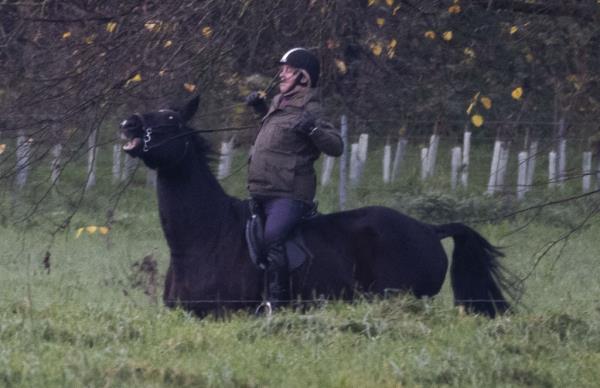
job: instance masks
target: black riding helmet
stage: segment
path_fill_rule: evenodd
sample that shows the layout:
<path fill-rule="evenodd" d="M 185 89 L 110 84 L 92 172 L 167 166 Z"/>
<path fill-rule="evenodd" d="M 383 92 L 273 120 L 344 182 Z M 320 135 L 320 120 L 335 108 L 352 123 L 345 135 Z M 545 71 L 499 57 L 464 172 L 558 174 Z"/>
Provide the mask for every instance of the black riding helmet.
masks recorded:
<path fill-rule="evenodd" d="M 306 71 L 310 77 L 311 85 L 313 88 L 317 86 L 320 70 L 320 66 L 318 58 L 306 49 L 302 48 L 293 48 L 285 53 L 282 57 L 279 62 L 280 65 L 286 64 Z"/>

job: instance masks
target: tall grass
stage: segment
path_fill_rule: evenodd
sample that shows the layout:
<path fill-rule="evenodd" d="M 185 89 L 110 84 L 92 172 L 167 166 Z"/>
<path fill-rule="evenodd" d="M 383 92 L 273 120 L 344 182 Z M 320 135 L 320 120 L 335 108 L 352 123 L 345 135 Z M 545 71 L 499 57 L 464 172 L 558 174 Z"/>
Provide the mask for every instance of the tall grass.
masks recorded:
<path fill-rule="evenodd" d="M 600 376 L 600 268 L 597 264 L 599 226 L 597 218 L 545 252 L 549 244 L 568 232 L 595 204 L 593 200 L 567 204 L 546 210 L 533 219 L 532 215 L 501 217 L 517 208 L 513 201 L 482 196 L 476 188 L 449 194 L 443 173 L 426 187 L 419 183 L 415 161 L 408 163 L 402 181 L 385 187 L 379 182 L 378 161 L 368 166 L 364 181 L 350 193 L 348 207 L 383 203 L 430 222 L 466 220 L 492 242 L 505 248 L 504 264 L 524 280 L 525 294 L 513 314 L 493 320 L 475 316 L 465 316 L 452 306 L 452 295 L 447 283 L 435 299 L 418 300 L 402 295 L 383 300 L 358 300 L 353 303 L 320 302 L 305 312 L 282 311 L 271 319 L 257 318 L 240 311 L 220 321 L 213 318 L 199 320 L 182 311 L 165 309 L 160 302 L 161 283 L 168 261 L 168 251 L 159 226 L 154 193 L 145 187 L 142 170 L 117 202 L 107 173 L 99 176 L 99 186 L 87 193 L 81 202 L 75 200 L 80 176 L 66 174 L 62 179 L 65 187 L 47 197 L 26 223 L 13 222 L 25 212 L 10 211 L 5 200 L 0 237 L 0 386 L 146 386 L 249 386 L 294 387 L 423 386 L 597 386 Z M 318 189 L 323 212 L 337 210 L 337 186 Z M 223 183 L 230 193 L 244 197 L 244 168 Z M 143 257 L 150 255 L 158 262 L 158 275 L 153 281 L 140 267 Z M 107 235 L 77 230 L 82 227 L 109 223 L 111 228 Z M 22 210 L 31 204 L 32 197 L 19 199 Z M 62 221 L 77 210 L 67 224 Z M 233 165 L 243 164 L 243 155 Z M 151 282 L 159 284 L 154 292 Z"/>

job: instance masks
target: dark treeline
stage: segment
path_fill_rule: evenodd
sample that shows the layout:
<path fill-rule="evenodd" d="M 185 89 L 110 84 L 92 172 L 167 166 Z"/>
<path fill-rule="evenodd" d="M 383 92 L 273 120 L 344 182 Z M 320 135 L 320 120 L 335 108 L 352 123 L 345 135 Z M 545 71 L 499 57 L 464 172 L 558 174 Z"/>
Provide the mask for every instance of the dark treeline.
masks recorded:
<path fill-rule="evenodd" d="M 477 133 L 499 137 L 530 136 L 555 136 L 562 119 L 564 130 L 590 137 L 596 130 L 600 107 L 600 5 L 596 0 L 534 1 L 383 0 L 165 1 L 8 1 L 0 1 L 0 143 L 24 130 L 35 146 L 47 150 L 51 144 L 85 144 L 86 137 L 96 128 L 107 142 L 115 135 L 118 122 L 126 113 L 178 101 L 198 92 L 202 98 L 200 126 L 219 127 L 241 125 L 251 118 L 241 103 L 251 89 L 265 88 L 277 70 L 276 60 L 290 47 L 302 46 L 315 50 L 322 62 L 321 84 L 327 107 L 332 114 L 349 113 L 352 130 L 394 136 L 402 126 L 412 134 L 430 133 L 433 129 L 445 134 L 460 133 L 466 125 L 481 125 L 473 116 L 484 121 Z M 2 163 L 3 176 L 12 166 Z M 7 149 L 0 161 L 8 159 L 11 151 Z"/>

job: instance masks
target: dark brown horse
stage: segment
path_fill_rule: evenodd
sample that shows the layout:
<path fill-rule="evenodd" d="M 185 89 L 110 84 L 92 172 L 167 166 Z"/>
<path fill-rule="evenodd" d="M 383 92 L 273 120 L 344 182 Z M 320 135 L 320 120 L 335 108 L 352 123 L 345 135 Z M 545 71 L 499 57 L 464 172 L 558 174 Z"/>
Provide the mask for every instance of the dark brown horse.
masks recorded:
<path fill-rule="evenodd" d="M 220 310 L 256 307 L 261 300 L 263 285 L 263 274 L 250 260 L 244 234 L 245 221 L 249 215 L 248 204 L 225 193 L 210 169 L 209 150 L 204 139 L 185 125 L 198 108 L 198 97 L 179 109 L 166 109 L 132 116 L 122 123 L 122 132 L 128 141 L 123 148 L 131 156 L 141 158 L 148 167 L 157 171 L 157 190 L 161 223 L 171 254 L 164 292 L 164 301 L 169 307 L 178 305 L 199 315 Z M 305 242 L 314 256 L 292 274 L 292 295 L 303 300 L 313 300 L 315 295 L 336 298 L 351 299 L 356 290 L 382 295 L 388 290 L 405 290 L 417 296 L 433 296 L 439 292 L 447 272 L 448 261 L 440 240 L 452 236 L 455 244 L 451 269 L 452 286 L 456 303 L 463 305 L 470 311 L 493 317 L 509 309 L 509 304 L 502 293 L 507 290 L 502 271 L 497 260 L 501 253 L 474 230 L 460 223 L 433 225 L 423 223 L 389 208 L 374 206 L 314 217 L 300 225 Z"/>

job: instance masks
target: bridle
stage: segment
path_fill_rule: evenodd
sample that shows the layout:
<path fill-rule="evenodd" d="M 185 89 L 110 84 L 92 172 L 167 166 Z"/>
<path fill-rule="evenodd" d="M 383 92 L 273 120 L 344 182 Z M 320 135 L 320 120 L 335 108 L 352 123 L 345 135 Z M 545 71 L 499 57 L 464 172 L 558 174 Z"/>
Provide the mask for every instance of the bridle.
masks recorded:
<path fill-rule="evenodd" d="M 143 144 L 142 152 L 147 153 L 153 149 L 161 147 L 174 140 L 192 135 L 198 133 L 210 133 L 236 131 L 246 130 L 256 127 L 251 125 L 239 127 L 225 127 L 213 129 L 195 130 L 191 130 L 176 134 L 162 141 L 157 144 L 151 145 L 153 134 L 157 133 L 162 128 L 171 128 L 175 126 L 179 129 L 184 128 L 184 124 L 180 117 L 179 113 L 170 109 L 162 109 L 158 112 L 169 114 L 168 121 L 177 120 L 176 123 L 170 123 L 153 126 L 148 125 L 143 115 L 139 113 L 136 113 L 132 116 L 138 119 L 141 124 L 142 128 L 144 134 L 142 138 Z M 180 158 L 168 167 L 166 168 L 171 168 L 181 163 L 188 153 L 190 141 L 188 137 L 185 142 L 185 148 Z"/>
<path fill-rule="evenodd" d="M 161 142 L 155 145 L 150 145 L 153 135 L 157 129 L 166 128 L 171 128 L 175 125 L 179 130 L 184 126 L 177 112 L 167 109 L 163 109 L 158 112 L 169 114 L 168 119 L 169 121 L 176 120 L 176 123 L 171 124 L 171 123 L 161 125 L 153 126 L 148 125 L 142 114 L 136 113 L 134 115 L 141 123 L 144 134 L 142 138 L 143 144 L 142 152 L 146 153 L 153 149 L 160 147 L 175 139 L 187 136 L 195 132 L 193 131 L 184 132 L 168 138 Z M 172 168 L 180 164 L 186 158 L 189 148 L 190 139 L 186 139 L 184 150 L 178 160 L 166 167 L 161 168 L 166 169 Z"/>

